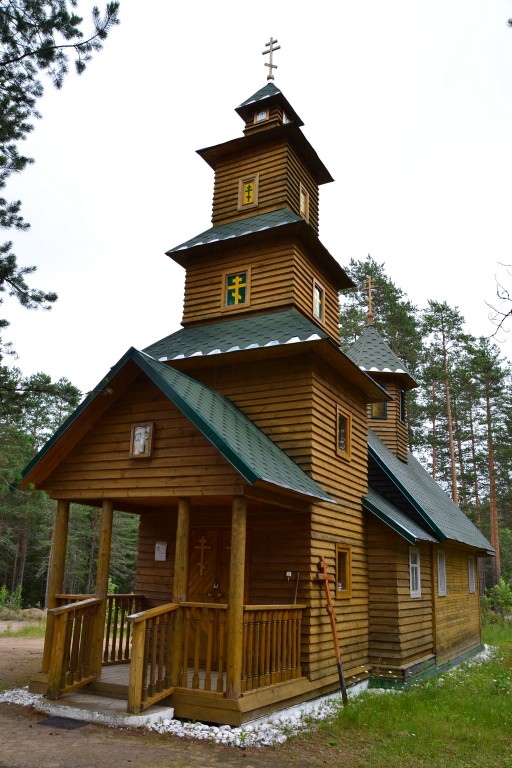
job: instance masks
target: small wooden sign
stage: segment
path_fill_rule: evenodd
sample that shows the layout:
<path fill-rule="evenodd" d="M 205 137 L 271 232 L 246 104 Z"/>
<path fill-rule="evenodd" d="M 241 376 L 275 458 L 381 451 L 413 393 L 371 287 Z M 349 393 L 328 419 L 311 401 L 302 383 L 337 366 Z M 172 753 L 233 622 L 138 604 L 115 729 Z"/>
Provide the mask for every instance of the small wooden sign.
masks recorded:
<path fill-rule="evenodd" d="M 153 423 L 147 422 L 133 425 L 131 430 L 130 451 L 130 458 L 146 458 L 152 456 L 153 432 Z"/>

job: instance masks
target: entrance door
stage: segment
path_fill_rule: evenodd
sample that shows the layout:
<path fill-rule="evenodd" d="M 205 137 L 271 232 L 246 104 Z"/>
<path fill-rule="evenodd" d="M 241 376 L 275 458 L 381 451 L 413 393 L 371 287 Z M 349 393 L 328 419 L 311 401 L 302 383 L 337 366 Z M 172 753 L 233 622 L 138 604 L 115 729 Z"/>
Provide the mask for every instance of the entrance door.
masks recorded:
<path fill-rule="evenodd" d="M 223 528 L 191 528 L 190 535 L 189 570 L 188 591 L 187 598 L 189 602 L 214 603 L 228 603 L 229 585 L 231 530 Z"/>

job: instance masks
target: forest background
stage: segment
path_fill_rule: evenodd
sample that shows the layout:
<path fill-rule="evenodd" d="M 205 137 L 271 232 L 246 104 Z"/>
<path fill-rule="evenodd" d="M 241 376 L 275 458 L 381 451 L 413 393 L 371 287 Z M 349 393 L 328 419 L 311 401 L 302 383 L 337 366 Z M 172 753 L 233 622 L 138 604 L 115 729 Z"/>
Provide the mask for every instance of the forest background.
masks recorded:
<path fill-rule="evenodd" d="M 509 583 L 512 578 L 512 483 L 511 479 L 512 433 L 511 365 L 492 338 L 476 338 L 465 331 L 465 321 L 458 308 L 432 299 L 425 308 L 417 308 L 385 272 L 384 266 L 369 256 L 363 261 L 352 261 L 345 268 L 359 288 L 341 294 L 340 332 L 342 349 L 346 351 L 368 322 L 368 277 L 372 278 L 372 301 L 375 327 L 419 383 L 407 396 L 410 449 L 492 543 L 497 552 L 495 559 L 482 561 L 482 584 L 490 588 L 502 578 Z M 43 492 L 19 490 L 13 487 L 22 470 L 84 396 L 67 378 L 54 382 L 43 372 L 25 378 L 18 368 L 0 366 L 0 587 L 19 593 L 25 606 L 44 605 L 55 505 Z M 64 592 L 86 594 L 94 591 L 100 510 L 72 504 Z M 124 594 L 133 590 L 137 544 L 138 516 L 116 512 L 112 544 L 111 587 Z"/>

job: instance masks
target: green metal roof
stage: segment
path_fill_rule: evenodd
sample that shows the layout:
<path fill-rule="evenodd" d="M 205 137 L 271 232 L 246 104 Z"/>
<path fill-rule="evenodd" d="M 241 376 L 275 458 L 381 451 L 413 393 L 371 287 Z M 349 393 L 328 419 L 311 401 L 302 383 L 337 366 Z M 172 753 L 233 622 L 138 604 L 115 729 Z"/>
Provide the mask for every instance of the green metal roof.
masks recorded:
<path fill-rule="evenodd" d="M 378 465 L 395 487 L 426 523 L 439 541 L 449 540 L 461 543 L 494 554 L 494 549 L 486 538 L 443 490 L 413 455 L 409 453 L 407 463 L 400 461 L 384 444 L 370 428 L 368 434 L 369 455 Z"/>
<path fill-rule="evenodd" d="M 144 352 L 161 361 L 225 353 L 258 348 L 285 345 L 329 338 L 326 332 L 295 309 L 291 308 L 283 311 L 265 314 L 239 317 L 198 326 L 183 328 L 145 348 Z"/>
<path fill-rule="evenodd" d="M 359 337 L 351 346 L 347 352 L 348 357 L 362 369 L 369 374 L 373 372 L 399 374 L 407 384 L 409 388 L 416 387 L 417 383 L 403 363 L 395 354 L 373 325 L 367 325 Z"/>
<path fill-rule="evenodd" d="M 311 478 L 283 451 L 236 407 L 230 400 L 201 383 L 135 349 L 131 348 L 111 370 L 94 391 L 68 418 L 25 469 L 22 474 L 22 478 L 26 477 L 42 458 L 96 397 L 101 397 L 112 380 L 130 360 L 135 363 L 161 391 L 194 425 L 247 482 L 251 485 L 258 481 L 263 481 L 311 498 L 336 503 L 334 499 Z"/>
<path fill-rule="evenodd" d="M 363 507 L 381 520 L 409 542 L 410 544 L 415 545 L 418 541 L 437 542 L 438 540 L 420 526 L 410 517 L 373 489 L 369 488 L 367 495 L 363 500 Z"/>
<path fill-rule="evenodd" d="M 167 255 L 212 243 L 241 237 L 288 224 L 304 222 L 303 218 L 286 208 L 241 219 L 224 224 L 212 227 L 187 241 L 167 251 Z"/>
<path fill-rule="evenodd" d="M 317 499 L 334 502 L 332 498 L 227 398 L 194 379 L 140 352 L 135 352 L 133 359 L 161 391 L 197 428 L 250 485 L 259 480 Z"/>

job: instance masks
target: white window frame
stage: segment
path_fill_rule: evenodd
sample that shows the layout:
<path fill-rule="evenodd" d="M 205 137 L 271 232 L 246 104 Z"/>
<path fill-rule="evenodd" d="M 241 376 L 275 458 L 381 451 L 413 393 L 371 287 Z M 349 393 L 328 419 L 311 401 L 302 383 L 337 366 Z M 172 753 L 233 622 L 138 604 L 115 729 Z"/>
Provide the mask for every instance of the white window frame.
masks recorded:
<path fill-rule="evenodd" d="M 476 593 L 476 576 L 475 557 L 472 555 L 468 555 L 468 585 L 469 593 Z"/>
<path fill-rule="evenodd" d="M 437 567 L 438 589 L 438 596 L 447 596 L 447 587 L 446 564 L 446 555 L 444 550 L 438 550 L 437 557 Z"/>
<path fill-rule="evenodd" d="M 421 578 L 420 555 L 419 549 L 415 547 L 409 547 L 409 565 L 410 587 L 410 598 L 416 598 L 421 597 Z"/>

